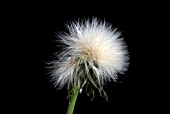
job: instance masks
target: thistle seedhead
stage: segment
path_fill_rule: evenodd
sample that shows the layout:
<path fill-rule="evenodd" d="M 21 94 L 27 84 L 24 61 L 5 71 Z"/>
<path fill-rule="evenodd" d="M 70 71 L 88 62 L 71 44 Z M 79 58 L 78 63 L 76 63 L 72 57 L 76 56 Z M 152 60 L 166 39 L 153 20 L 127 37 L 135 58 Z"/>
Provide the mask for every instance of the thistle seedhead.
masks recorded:
<path fill-rule="evenodd" d="M 127 70 L 129 64 L 128 62 L 129 58 L 126 44 L 120 36 L 121 34 L 114 29 L 104 21 L 99 21 L 96 17 L 91 20 L 87 20 L 75 22 L 67 26 L 69 33 L 61 34 L 59 36 L 60 40 L 65 46 L 60 54 L 57 55 L 58 59 L 56 61 L 52 62 L 53 66 L 52 72 L 51 76 L 55 86 L 58 88 L 62 88 L 66 84 L 68 84 L 68 91 L 70 95 L 74 86 L 78 85 L 79 89 L 80 90 L 84 88 L 88 95 L 94 96 L 94 89 L 97 88 L 102 96 L 105 96 L 107 99 L 107 96 L 103 89 L 103 85 L 108 81 L 116 81 L 117 77 L 117 73 L 122 73 Z"/>

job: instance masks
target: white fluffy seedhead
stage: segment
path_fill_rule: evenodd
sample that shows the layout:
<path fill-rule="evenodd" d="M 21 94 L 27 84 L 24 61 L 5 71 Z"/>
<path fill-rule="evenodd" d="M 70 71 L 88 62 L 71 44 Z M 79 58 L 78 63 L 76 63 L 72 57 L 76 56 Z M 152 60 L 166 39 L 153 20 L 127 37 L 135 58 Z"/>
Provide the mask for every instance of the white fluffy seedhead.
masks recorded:
<path fill-rule="evenodd" d="M 127 70 L 128 62 L 129 58 L 127 49 L 125 48 L 127 47 L 124 41 L 123 42 L 123 38 L 119 38 L 121 34 L 114 29 L 112 29 L 111 25 L 107 24 L 104 20 L 103 22 L 98 20 L 97 18 L 93 18 L 92 20 L 86 20 L 74 22 L 67 26 L 69 32 L 68 33 L 60 34 L 59 37 L 61 42 L 65 45 L 62 52 L 61 53 L 57 55 L 59 59 L 54 62 L 53 63 L 52 78 L 54 82 L 54 84 L 60 88 L 62 88 L 65 84 L 69 84 L 74 85 L 76 84 L 79 77 L 78 74 L 80 74 L 81 70 L 85 69 L 85 71 L 89 72 L 91 68 L 92 69 L 94 76 L 91 77 L 94 78 L 96 85 L 100 85 L 102 87 L 105 83 L 106 81 L 110 81 L 112 79 L 115 81 L 117 78 L 117 73 L 122 73 Z M 88 72 L 87 74 L 84 78 L 88 77 Z M 87 68 L 86 70 L 86 66 L 87 64 Z"/>

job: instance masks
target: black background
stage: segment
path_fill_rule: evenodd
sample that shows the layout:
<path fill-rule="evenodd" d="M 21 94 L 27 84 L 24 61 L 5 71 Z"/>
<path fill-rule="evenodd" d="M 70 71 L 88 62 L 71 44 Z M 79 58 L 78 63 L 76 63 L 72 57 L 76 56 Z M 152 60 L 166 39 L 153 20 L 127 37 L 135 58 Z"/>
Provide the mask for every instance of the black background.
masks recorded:
<path fill-rule="evenodd" d="M 25 3 L 20 7 L 11 8 L 7 24 L 9 22 L 7 38 L 9 33 L 13 33 L 7 44 L 10 48 L 5 51 L 9 55 L 8 64 L 6 64 L 7 72 L 7 81 L 4 85 L 5 89 L 5 99 L 4 106 L 9 107 L 4 111 L 11 111 L 21 113 L 32 113 L 65 114 L 68 106 L 67 91 L 65 87 L 61 90 L 56 90 L 51 82 L 49 82 L 49 76 L 47 75 L 46 62 L 52 60 L 54 51 L 55 53 L 58 49 L 54 46 L 57 46 L 55 32 L 66 31 L 64 24 L 71 20 L 75 20 L 83 18 L 88 18 L 97 17 L 112 24 L 113 28 L 117 28 L 121 31 L 125 41 L 127 43 L 130 56 L 130 65 L 128 71 L 123 75 L 119 75 L 122 83 L 108 83 L 105 87 L 109 98 L 109 102 L 106 102 L 104 98 L 100 97 L 98 92 L 93 102 L 83 93 L 79 95 L 75 108 L 74 114 L 91 114 L 93 113 L 102 114 L 141 113 L 160 111 L 162 112 L 167 107 L 163 105 L 169 100 L 165 98 L 167 91 L 169 91 L 164 88 L 167 87 L 166 78 L 163 78 L 162 72 L 159 72 L 162 67 L 160 64 L 160 55 L 164 52 L 158 47 L 162 46 L 161 42 L 158 37 L 160 32 L 160 25 L 165 21 L 158 19 L 158 14 L 161 15 L 164 13 L 157 9 L 157 5 L 146 3 L 128 3 L 130 4 L 117 3 L 109 5 L 109 3 L 100 5 L 94 4 L 82 5 L 77 5 L 68 7 L 65 3 L 40 4 L 29 4 Z"/>

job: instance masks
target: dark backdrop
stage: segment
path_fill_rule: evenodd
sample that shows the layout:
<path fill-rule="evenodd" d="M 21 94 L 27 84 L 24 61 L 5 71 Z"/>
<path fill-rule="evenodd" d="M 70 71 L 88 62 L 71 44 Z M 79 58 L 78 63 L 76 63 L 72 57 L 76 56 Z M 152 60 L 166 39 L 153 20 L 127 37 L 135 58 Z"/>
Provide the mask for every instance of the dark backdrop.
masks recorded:
<path fill-rule="evenodd" d="M 7 65 L 8 70 L 6 73 L 11 77 L 5 85 L 5 93 L 7 93 L 6 100 L 10 100 L 3 105 L 8 107 L 6 111 L 15 111 L 19 113 L 31 113 L 62 114 L 66 113 L 68 104 L 66 87 L 61 90 L 56 90 L 51 82 L 49 82 L 49 75 L 47 75 L 46 62 L 52 60 L 52 54 L 58 50 L 55 46 L 57 46 L 55 32 L 66 31 L 64 24 L 71 20 L 76 20 L 79 18 L 88 18 L 97 17 L 112 24 L 113 28 L 117 28 L 121 31 L 125 41 L 127 43 L 130 56 L 130 65 L 128 71 L 123 75 L 119 74 L 122 83 L 108 83 L 105 87 L 110 101 L 106 103 L 105 99 L 100 97 L 97 92 L 95 99 L 91 102 L 89 98 L 83 93 L 79 95 L 75 108 L 74 114 L 111 114 L 132 113 L 136 114 L 141 112 L 144 113 L 156 111 L 165 111 L 159 107 L 168 100 L 164 99 L 167 94 L 162 90 L 165 86 L 163 82 L 166 79 L 161 78 L 162 74 L 158 72 L 161 68 L 159 58 L 163 51 L 159 48 L 161 44 L 160 41 L 157 37 L 160 29 L 159 19 L 157 19 L 157 14 L 159 13 L 159 9 L 155 6 L 151 4 L 139 3 L 134 4 L 118 3 L 106 5 L 104 4 L 100 6 L 89 4 L 84 6 L 78 5 L 68 7 L 62 3 L 56 3 L 48 5 L 46 3 L 42 4 L 30 4 L 25 3 L 20 7 L 14 7 L 15 10 L 11 9 L 11 14 L 8 23 L 13 23 L 8 26 L 11 29 L 7 32 L 13 31 L 18 34 L 12 36 L 8 43 L 10 47 L 7 53 L 10 54 L 9 59 L 11 64 Z"/>

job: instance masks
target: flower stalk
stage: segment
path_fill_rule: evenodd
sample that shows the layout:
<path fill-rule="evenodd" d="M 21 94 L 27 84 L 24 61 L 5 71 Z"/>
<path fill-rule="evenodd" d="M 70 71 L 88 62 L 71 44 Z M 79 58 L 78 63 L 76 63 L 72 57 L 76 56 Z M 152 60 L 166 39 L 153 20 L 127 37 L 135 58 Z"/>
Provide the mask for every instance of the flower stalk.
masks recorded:
<path fill-rule="evenodd" d="M 78 95 L 79 91 L 78 85 L 74 87 L 72 94 L 70 99 L 68 108 L 67 113 L 68 114 L 73 114 L 74 109 Z"/>

